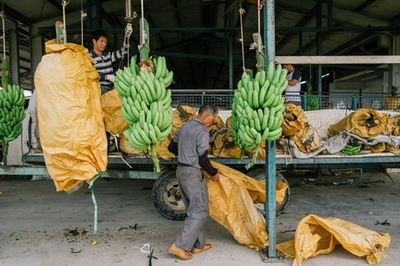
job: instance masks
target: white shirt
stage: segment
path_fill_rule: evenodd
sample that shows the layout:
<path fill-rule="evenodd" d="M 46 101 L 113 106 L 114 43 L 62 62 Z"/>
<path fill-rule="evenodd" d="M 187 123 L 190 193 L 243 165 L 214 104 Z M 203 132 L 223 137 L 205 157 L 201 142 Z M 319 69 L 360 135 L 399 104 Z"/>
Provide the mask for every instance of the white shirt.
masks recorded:
<path fill-rule="evenodd" d="M 301 102 L 300 92 L 301 90 L 301 75 L 299 71 L 297 70 L 295 70 L 287 74 L 287 80 L 297 79 L 297 83 L 294 85 L 293 86 L 289 85 L 287 87 L 285 90 L 285 102 Z"/>

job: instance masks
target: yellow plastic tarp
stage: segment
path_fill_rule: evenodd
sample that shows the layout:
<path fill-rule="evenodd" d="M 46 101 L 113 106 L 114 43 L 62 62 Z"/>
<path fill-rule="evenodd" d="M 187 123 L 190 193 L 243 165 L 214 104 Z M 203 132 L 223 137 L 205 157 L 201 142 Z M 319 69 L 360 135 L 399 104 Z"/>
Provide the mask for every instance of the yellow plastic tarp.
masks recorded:
<path fill-rule="evenodd" d="M 124 119 L 122 115 L 121 106 L 122 108 L 122 102 L 120 98 L 119 94 L 117 90 L 114 89 L 104 94 L 101 97 L 101 105 L 104 118 L 105 127 L 106 131 L 110 132 L 112 136 L 113 135 L 118 135 L 122 136 L 124 131 L 128 128 L 128 125 Z"/>
<path fill-rule="evenodd" d="M 294 239 L 281 243 L 276 246 L 277 250 L 286 257 L 293 259 L 293 266 L 301 266 L 303 261 L 308 258 L 330 253 L 337 245 L 342 245 L 344 249 L 359 257 L 366 257 L 368 264 L 378 264 L 384 255 L 383 251 L 390 245 L 390 236 L 386 233 L 381 233 L 369 230 L 360 226 L 338 218 L 322 218 L 312 214 L 301 220 L 297 227 Z"/>
<path fill-rule="evenodd" d="M 211 181 L 208 174 L 204 172 L 206 176 L 209 194 L 210 217 L 227 229 L 239 243 L 258 251 L 264 249 L 268 243 L 268 235 L 266 231 L 266 223 L 265 218 L 257 209 L 255 204 L 260 203 L 266 204 L 266 189 L 265 184 L 234 169 L 212 160 L 212 165 L 220 171 L 220 181 Z M 281 204 L 284 198 L 287 187 L 282 181 L 283 185 L 277 183 L 277 205 Z"/>
<path fill-rule="evenodd" d="M 346 130 L 363 138 L 371 138 L 384 133 L 387 131 L 388 121 L 388 113 L 379 112 L 373 109 L 367 108 L 360 108 L 355 111 L 351 113 L 346 117 L 339 121 L 335 124 L 329 126 L 328 131 L 328 136 L 331 137 L 340 133 Z"/>
<path fill-rule="evenodd" d="M 35 85 L 37 93 L 37 107 L 41 141 L 45 162 L 50 175 L 54 182 L 57 190 L 70 192 L 84 181 L 89 182 L 101 172 L 106 170 L 107 162 L 107 144 L 100 99 L 99 75 L 93 66 L 93 62 L 87 49 L 80 45 L 70 43 L 56 44 L 54 40 L 46 43 L 46 53 L 37 67 L 35 74 Z"/>
<path fill-rule="evenodd" d="M 285 136 L 290 136 L 294 135 L 297 131 L 305 127 L 306 121 L 307 123 L 307 118 L 303 109 L 299 106 L 295 104 L 291 103 L 286 103 L 285 106 L 284 118 L 281 126 L 282 128 L 282 135 Z"/>

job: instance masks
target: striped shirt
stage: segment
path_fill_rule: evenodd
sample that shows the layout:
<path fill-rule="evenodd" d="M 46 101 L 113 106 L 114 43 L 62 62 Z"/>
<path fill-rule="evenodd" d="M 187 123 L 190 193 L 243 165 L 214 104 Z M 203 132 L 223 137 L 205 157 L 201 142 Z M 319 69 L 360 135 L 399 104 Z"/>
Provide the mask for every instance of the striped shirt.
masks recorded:
<path fill-rule="evenodd" d="M 105 79 L 107 74 L 108 75 L 112 75 L 114 74 L 113 63 L 122 58 L 123 51 L 124 52 L 126 52 L 126 48 L 122 47 L 121 48 L 115 51 L 111 52 L 104 52 L 102 56 L 97 55 L 92 49 L 90 53 L 92 57 L 96 62 L 94 66 L 100 75 L 100 85 L 102 88 L 102 93 L 104 93 L 103 87 L 106 91 L 111 90 L 112 90 L 114 84 L 110 81 Z"/>
<path fill-rule="evenodd" d="M 301 78 L 302 80 L 301 73 L 297 70 L 295 70 L 287 74 L 287 80 L 297 79 L 297 82 L 294 86 L 288 85 L 285 91 L 285 102 L 301 102 L 301 98 L 300 94 L 301 88 Z"/>

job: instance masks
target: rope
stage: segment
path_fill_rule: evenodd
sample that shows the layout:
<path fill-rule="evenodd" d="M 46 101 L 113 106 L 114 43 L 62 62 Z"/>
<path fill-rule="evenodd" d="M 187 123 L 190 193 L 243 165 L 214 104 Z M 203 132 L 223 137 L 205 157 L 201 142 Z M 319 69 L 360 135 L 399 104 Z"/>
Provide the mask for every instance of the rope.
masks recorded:
<path fill-rule="evenodd" d="M 244 53 L 244 42 L 243 25 L 243 14 L 245 14 L 245 10 L 241 7 L 242 5 L 241 0 L 240 2 L 240 6 L 239 10 L 240 18 L 240 23 L 241 37 L 240 42 L 241 40 L 242 56 L 242 64 L 243 72 L 246 72 L 245 62 Z"/>
<path fill-rule="evenodd" d="M 140 35 L 142 36 L 141 45 L 144 45 L 145 43 L 144 25 L 144 0 L 141 0 L 141 16 L 142 20 L 141 31 L 142 34 Z"/>
<path fill-rule="evenodd" d="M 5 22 L 5 18 L 4 3 L 1 3 L 1 5 L 3 13 L 1 17 L 2 17 L 2 36 L 3 52 L 3 59 L 5 62 L 6 58 L 6 35 L 5 37 L 6 33 L 5 31 L 6 29 Z"/>
<path fill-rule="evenodd" d="M 84 14 L 85 14 L 83 11 L 83 0 L 81 0 L 81 45 L 84 45 L 84 33 L 83 35 L 84 29 L 84 25 L 83 21 L 85 16 Z"/>
<path fill-rule="evenodd" d="M 292 162 L 293 157 L 291 153 L 291 149 L 289 144 L 289 140 L 286 138 L 285 137 L 285 142 L 287 149 L 288 153 L 284 153 L 287 154 L 291 157 L 287 158 L 285 158 L 285 161 L 286 165 L 291 164 Z"/>
<path fill-rule="evenodd" d="M 65 1 L 62 1 L 63 17 L 63 43 L 67 43 L 67 39 L 66 26 L 66 18 L 65 9 L 66 5 L 70 4 L 69 3 L 69 0 L 67 1 L 63 0 Z"/>
<path fill-rule="evenodd" d="M 132 166 L 125 160 L 124 156 L 121 155 L 120 157 L 123 162 L 130 168 L 132 169 Z"/>
<path fill-rule="evenodd" d="M 262 3 L 261 5 L 260 0 L 258 0 L 258 9 L 257 7 L 258 11 L 258 37 L 259 35 L 258 42 L 258 52 L 262 52 L 262 48 L 261 35 L 261 15 Z"/>

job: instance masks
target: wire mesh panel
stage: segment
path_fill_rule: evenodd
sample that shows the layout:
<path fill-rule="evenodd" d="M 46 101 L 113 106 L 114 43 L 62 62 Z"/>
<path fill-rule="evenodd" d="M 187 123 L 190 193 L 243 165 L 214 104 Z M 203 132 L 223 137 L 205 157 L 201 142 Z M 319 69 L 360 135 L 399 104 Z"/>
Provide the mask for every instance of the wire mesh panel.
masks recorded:
<path fill-rule="evenodd" d="M 355 110 L 361 108 L 369 108 L 377 110 L 400 111 L 400 97 L 393 97 L 380 94 L 376 94 L 352 95 L 335 94 L 331 95 L 301 95 L 302 100 L 301 107 L 306 111 L 330 109 Z M 205 103 L 211 103 L 221 110 L 230 110 L 233 99 L 233 93 L 222 93 L 218 94 L 212 93 L 202 93 L 190 93 L 186 94 L 182 93 L 172 93 L 172 104 L 174 108 L 180 105 L 184 106 L 185 105 L 196 109 Z"/>
<path fill-rule="evenodd" d="M 351 96 L 341 95 L 302 95 L 302 106 L 303 110 L 307 111 L 327 109 L 353 109 L 356 104 L 354 103 L 355 99 Z"/>
<path fill-rule="evenodd" d="M 346 109 L 355 110 L 361 108 L 369 108 L 377 110 L 393 110 L 393 108 L 389 108 L 385 103 L 385 99 L 383 95 L 302 95 L 302 108 L 307 111 L 327 109 Z M 399 106 L 400 104 L 400 98 L 399 100 Z"/>
<path fill-rule="evenodd" d="M 172 94 L 172 105 L 175 109 L 178 106 L 189 106 L 193 108 L 197 108 L 201 106 L 202 102 L 202 94 Z"/>
<path fill-rule="evenodd" d="M 215 105 L 219 110 L 230 110 L 231 108 L 233 98 L 233 94 L 210 94 L 203 93 L 199 94 L 172 94 L 172 107 L 176 107 L 180 105 L 185 106 L 183 105 L 189 106 L 193 108 L 199 108 L 202 104 L 206 103 L 210 103 Z"/>
<path fill-rule="evenodd" d="M 382 101 L 383 109 L 383 110 L 400 111 L 400 97 L 396 96 L 385 96 Z"/>

